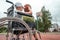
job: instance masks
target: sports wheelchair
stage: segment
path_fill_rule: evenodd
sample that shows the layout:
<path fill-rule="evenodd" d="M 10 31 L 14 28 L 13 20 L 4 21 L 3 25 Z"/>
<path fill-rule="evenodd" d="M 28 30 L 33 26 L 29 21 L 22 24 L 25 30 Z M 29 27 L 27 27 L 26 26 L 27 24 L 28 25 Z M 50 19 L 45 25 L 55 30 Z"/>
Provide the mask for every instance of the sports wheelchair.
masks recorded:
<path fill-rule="evenodd" d="M 8 11 L 3 13 L 7 14 L 7 17 L 1 18 L 0 21 L 0 26 L 4 26 L 2 25 L 7 26 L 7 31 L 6 40 L 18 40 L 22 40 L 20 39 L 19 39 L 19 35 L 22 34 L 27 33 L 28 31 L 29 35 L 29 40 L 32 40 L 32 31 L 30 27 L 29 27 L 27 23 L 24 23 L 26 22 L 20 19 L 21 18 L 13 17 L 14 15 L 14 3 L 10 1 L 6 0 L 6 2 L 11 3 L 13 5 L 6 10 Z M 32 15 L 26 14 L 21 12 L 17 12 L 17 14 L 27 16 L 32 17 Z M 12 27 L 13 21 L 17 23 L 20 23 L 16 25 L 18 25 L 18 26 L 13 27 L 13 25 Z M 16 39 L 12 37 L 15 35 L 13 34 L 17 35 L 17 38 Z M 11 33 L 10 37 L 11 36 L 9 39 L 9 35 Z M 21 39 L 23 40 L 25 40 L 25 39 Z M 19 24 L 20 24 L 21 25 L 19 25 Z"/>

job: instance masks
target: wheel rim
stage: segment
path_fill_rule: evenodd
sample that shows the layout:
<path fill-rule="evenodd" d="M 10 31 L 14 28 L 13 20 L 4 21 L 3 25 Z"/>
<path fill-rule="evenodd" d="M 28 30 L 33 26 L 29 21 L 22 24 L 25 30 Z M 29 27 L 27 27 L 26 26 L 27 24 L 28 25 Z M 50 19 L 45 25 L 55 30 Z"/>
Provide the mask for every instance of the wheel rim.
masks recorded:
<path fill-rule="evenodd" d="M 4 22 L 13 21 L 19 22 L 23 24 L 24 26 L 25 24 L 25 26 L 28 31 L 30 36 L 30 40 L 32 40 L 32 32 L 28 25 L 23 21 L 19 19 L 21 18 L 15 18 L 11 17 L 13 18 L 9 17 L 3 17 L 5 18 L 1 18 L 0 21 L 0 26 L 5 24 L 4 23 Z"/>

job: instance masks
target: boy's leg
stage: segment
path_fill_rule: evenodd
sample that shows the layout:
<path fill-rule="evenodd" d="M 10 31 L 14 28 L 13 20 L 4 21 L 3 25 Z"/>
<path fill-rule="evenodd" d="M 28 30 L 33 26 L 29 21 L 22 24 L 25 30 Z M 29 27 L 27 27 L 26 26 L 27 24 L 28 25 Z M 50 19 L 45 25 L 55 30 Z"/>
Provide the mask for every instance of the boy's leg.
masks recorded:
<path fill-rule="evenodd" d="M 36 40 L 38 40 L 37 33 L 35 29 L 35 28 L 31 31 L 33 31 L 33 35 L 35 39 Z"/>

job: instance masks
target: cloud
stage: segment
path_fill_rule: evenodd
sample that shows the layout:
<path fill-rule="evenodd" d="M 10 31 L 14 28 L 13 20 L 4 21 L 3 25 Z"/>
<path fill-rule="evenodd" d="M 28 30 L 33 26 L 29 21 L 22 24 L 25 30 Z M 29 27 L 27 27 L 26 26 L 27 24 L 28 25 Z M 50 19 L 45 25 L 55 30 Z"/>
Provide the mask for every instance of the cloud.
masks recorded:
<path fill-rule="evenodd" d="M 56 22 L 57 19 L 57 23 L 59 23 L 60 25 L 60 0 L 46 0 L 45 3 L 46 8 L 51 12 L 52 16 L 53 20 L 52 18 L 52 23 Z"/>

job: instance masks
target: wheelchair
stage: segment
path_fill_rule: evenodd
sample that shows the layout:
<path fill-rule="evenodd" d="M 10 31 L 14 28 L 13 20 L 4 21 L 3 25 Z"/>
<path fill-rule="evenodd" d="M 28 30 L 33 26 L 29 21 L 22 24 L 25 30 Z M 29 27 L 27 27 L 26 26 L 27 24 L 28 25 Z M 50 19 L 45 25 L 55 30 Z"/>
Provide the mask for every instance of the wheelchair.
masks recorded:
<path fill-rule="evenodd" d="M 7 31 L 6 40 L 20 40 L 19 37 L 20 34 L 23 34 L 28 32 L 29 34 L 29 40 L 32 40 L 32 31 L 30 27 L 29 27 L 27 23 L 24 23 L 26 22 L 20 19 L 21 18 L 13 17 L 14 15 L 13 16 L 14 12 L 14 3 L 10 1 L 6 0 L 6 2 L 11 3 L 13 5 L 6 10 L 8 11 L 3 13 L 7 14 L 7 17 L 1 18 L 0 19 L 0 27 L 3 26 L 7 26 Z M 32 17 L 32 16 L 21 12 L 17 12 L 17 14 L 27 16 Z M 16 24 L 19 26 L 15 26 L 13 27 L 12 25 L 14 21 L 16 23 L 13 25 L 17 25 Z M 14 34 L 18 36 L 16 36 L 17 38 L 16 39 L 12 37 L 15 35 Z M 9 35 L 11 33 L 10 37 L 11 36 L 9 39 Z M 24 40 L 26 39 L 21 39 Z M 17 24 L 17 23 L 18 23 L 19 24 Z"/>

